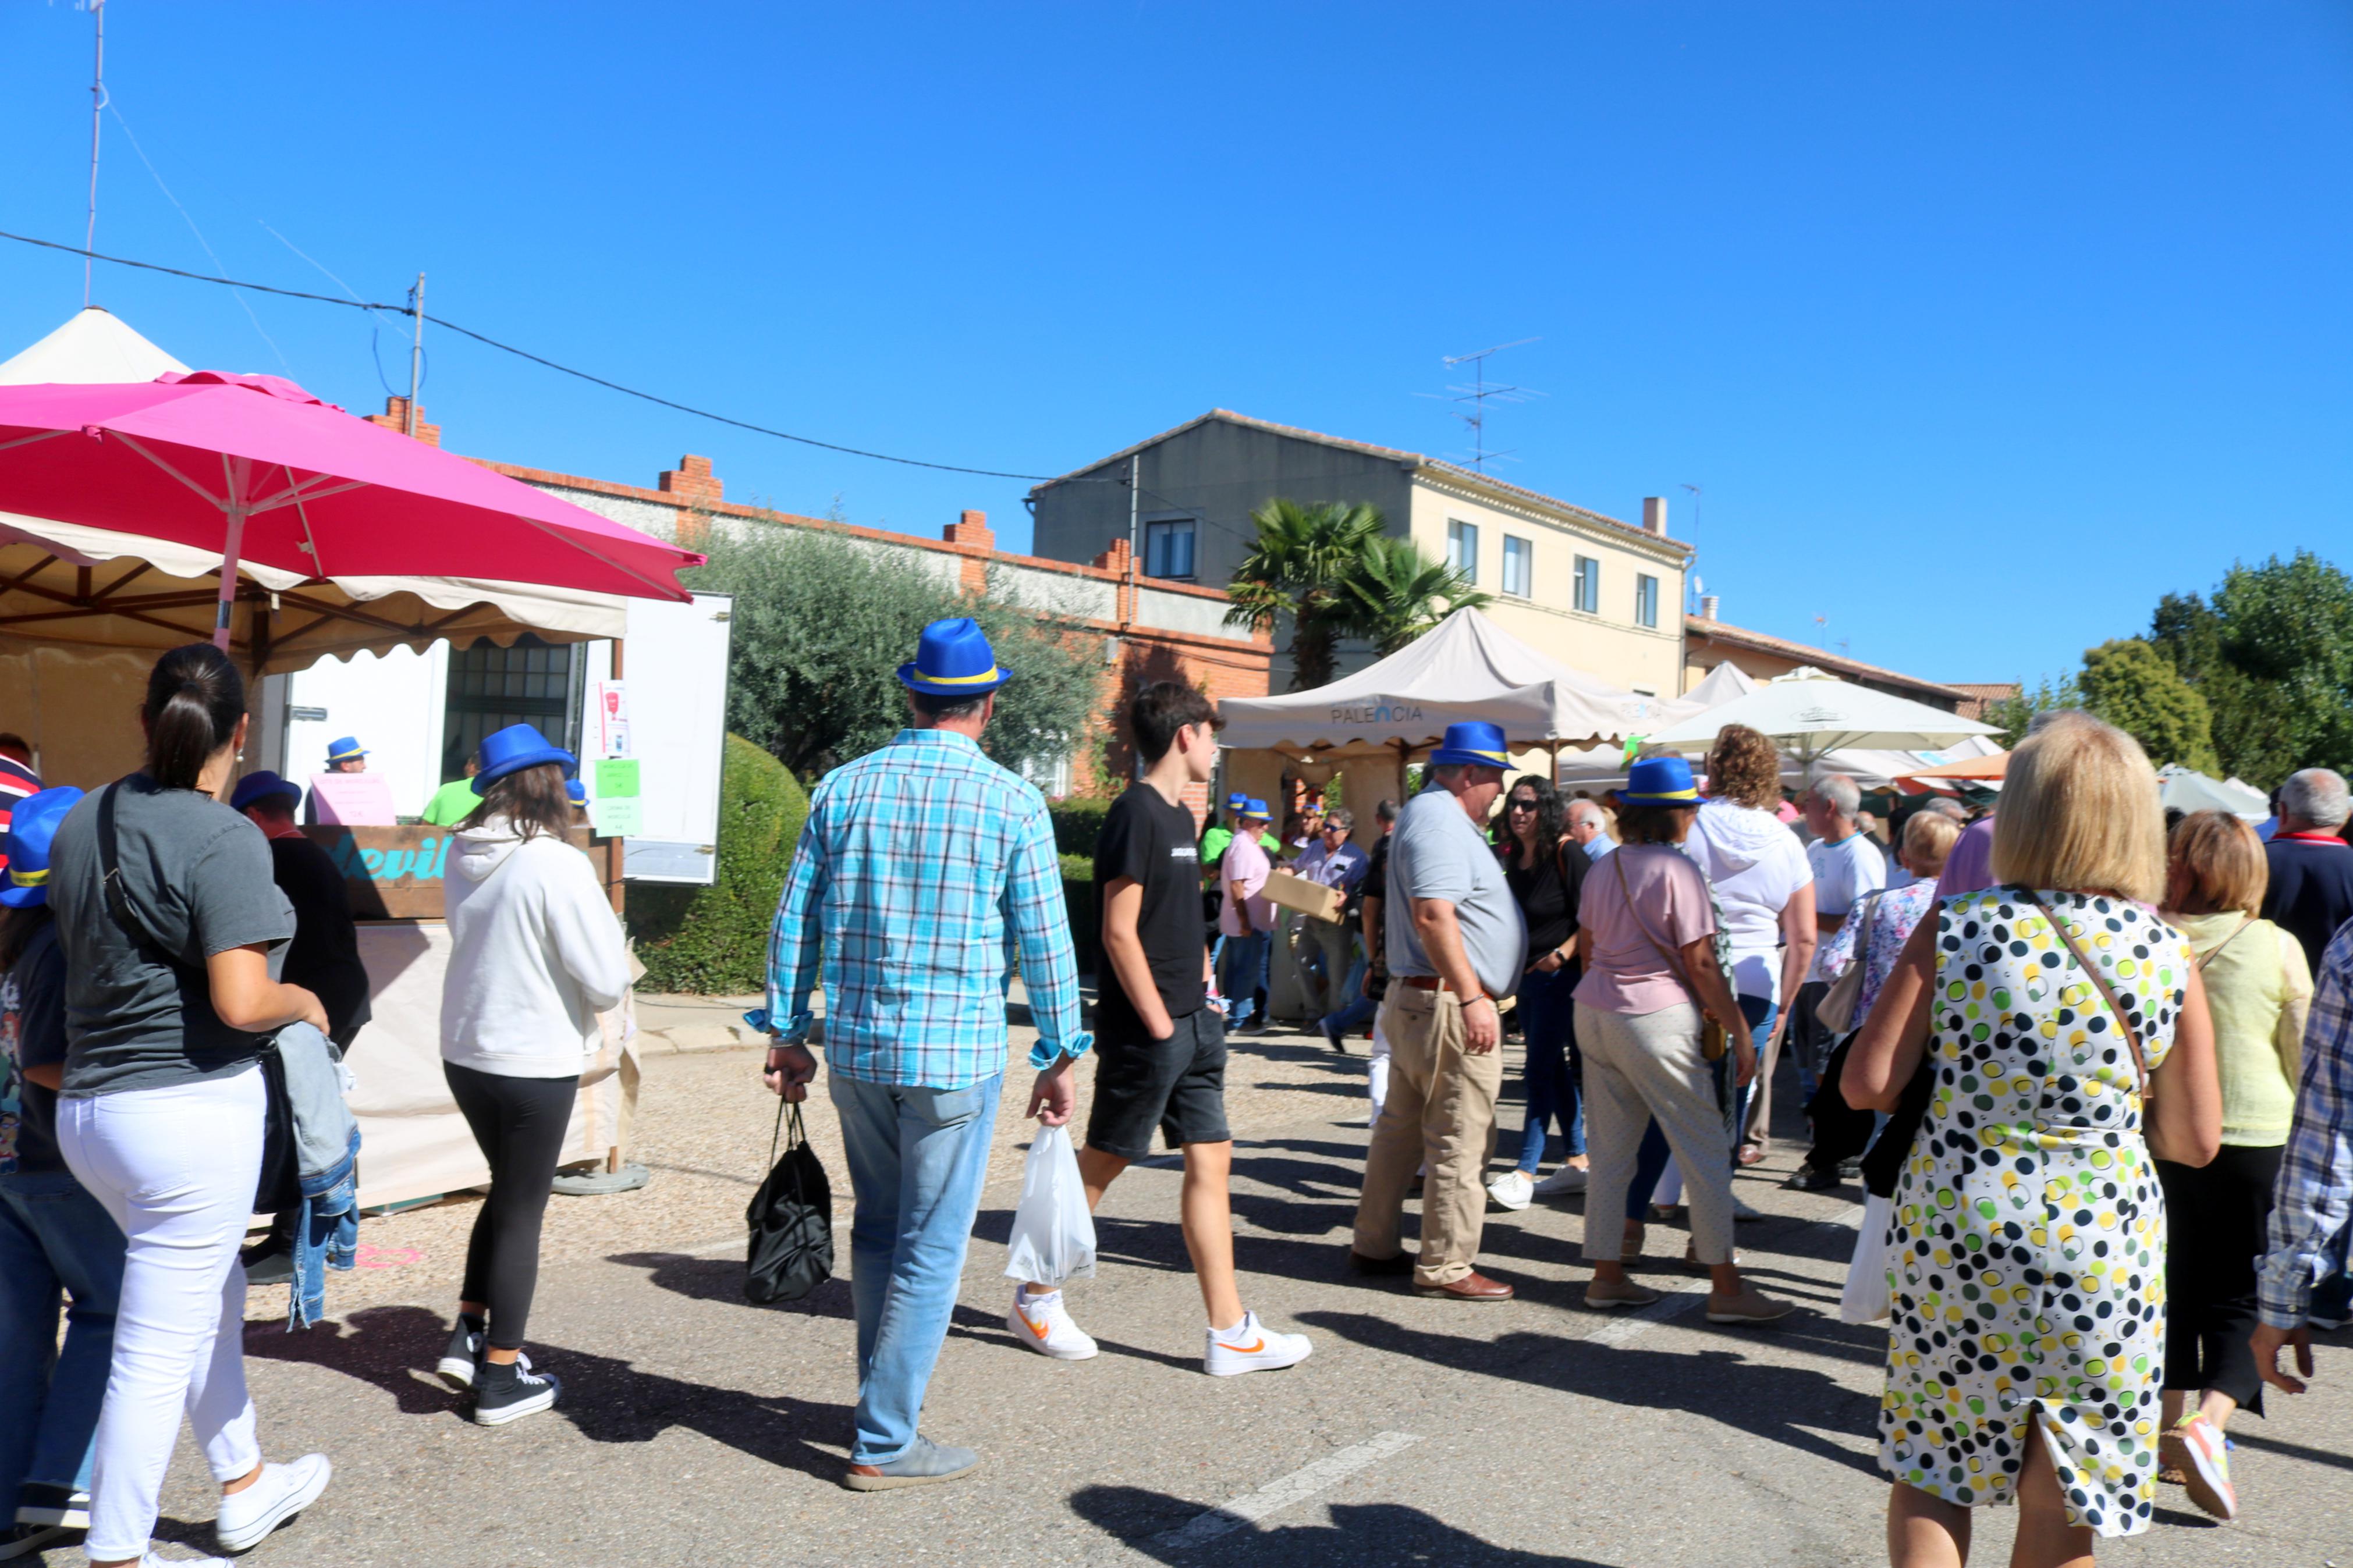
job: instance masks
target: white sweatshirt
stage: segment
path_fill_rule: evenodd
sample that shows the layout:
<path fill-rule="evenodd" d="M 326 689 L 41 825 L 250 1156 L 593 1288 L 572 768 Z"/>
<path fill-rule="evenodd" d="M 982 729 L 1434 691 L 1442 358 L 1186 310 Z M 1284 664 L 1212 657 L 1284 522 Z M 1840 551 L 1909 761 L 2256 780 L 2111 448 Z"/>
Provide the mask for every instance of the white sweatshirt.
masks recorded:
<path fill-rule="evenodd" d="M 441 1007 L 441 1051 L 447 1061 L 499 1076 L 556 1078 L 581 1073 L 602 1041 L 596 1015 L 617 1005 L 630 986 L 622 930 L 586 855 L 543 833 L 523 840 L 503 818 L 493 818 L 476 830 L 458 834 L 445 879 L 446 916 L 452 942 Z"/>

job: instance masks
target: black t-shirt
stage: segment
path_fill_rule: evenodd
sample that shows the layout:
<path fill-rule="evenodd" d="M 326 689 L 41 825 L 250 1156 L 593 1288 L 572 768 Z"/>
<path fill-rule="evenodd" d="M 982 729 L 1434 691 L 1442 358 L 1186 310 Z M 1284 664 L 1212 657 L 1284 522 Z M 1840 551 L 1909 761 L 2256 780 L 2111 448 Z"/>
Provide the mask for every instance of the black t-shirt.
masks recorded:
<path fill-rule="evenodd" d="M 55 1138 L 55 1092 L 30 1082 L 21 1074 L 24 1068 L 62 1064 L 68 1052 L 65 1022 L 66 966 L 54 920 L 45 921 L 29 939 L 16 963 L 0 981 L 0 1170 L 5 1170 L 11 1156 L 18 1172 L 51 1172 L 65 1169 Z"/>
<path fill-rule="evenodd" d="M 342 1047 L 371 1016 L 368 979 L 357 950 L 356 933 L 344 878 L 325 850 L 303 836 L 270 839 L 274 879 L 295 910 L 296 931 L 288 949 L 281 975 L 282 983 L 302 986 L 317 994 L 330 1019 L 330 1037 Z"/>
<path fill-rule="evenodd" d="M 1366 900 L 1387 900 L 1387 884 L 1388 856 L 1392 835 L 1386 832 L 1375 842 L 1366 875 L 1360 881 L 1356 894 L 1359 927 L 1363 902 Z M 1376 983 L 1385 983 L 1388 977 L 1385 949 L 1370 955 L 1369 971 Z"/>
<path fill-rule="evenodd" d="M 1094 865 L 1095 884 L 1101 898 L 1113 879 L 1125 878 L 1139 883 L 1143 895 L 1136 925 L 1145 955 L 1166 1010 L 1174 1020 L 1198 1011 L 1205 1004 L 1203 941 L 1200 928 L 1199 856 L 1191 812 L 1182 805 L 1170 805 L 1149 784 L 1132 784 L 1111 806 L 1100 834 Z M 1098 1032 L 1108 1035 L 1139 1033 L 1142 1026 L 1133 1004 L 1107 963 L 1098 993 Z"/>
<path fill-rule="evenodd" d="M 1508 858 L 1505 862 L 1506 881 L 1524 915 L 1529 932 L 1528 960 L 1533 963 L 1567 942 L 1577 931 L 1577 912 L 1584 879 L 1592 863 L 1578 846 L 1564 838 L 1560 849 L 1537 867 L 1516 868 Z"/>

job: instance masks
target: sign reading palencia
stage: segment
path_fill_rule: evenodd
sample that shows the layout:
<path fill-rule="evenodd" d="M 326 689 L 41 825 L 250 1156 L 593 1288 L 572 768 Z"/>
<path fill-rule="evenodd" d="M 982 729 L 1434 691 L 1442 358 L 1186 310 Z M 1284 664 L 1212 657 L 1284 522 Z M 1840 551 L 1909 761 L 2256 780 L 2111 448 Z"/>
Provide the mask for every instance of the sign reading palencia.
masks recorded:
<path fill-rule="evenodd" d="M 443 880 L 455 835 L 448 829 L 433 826 L 307 826 L 302 832 L 327 852 L 344 879 L 353 914 L 358 920 L 437 920 L 444 917 Z M 612 889 L 620 870 L 619 840 L 593 837 L 586 827 L 575 827 L 569 836 L 572 842 L 589 855 L 601 882 Z"/>

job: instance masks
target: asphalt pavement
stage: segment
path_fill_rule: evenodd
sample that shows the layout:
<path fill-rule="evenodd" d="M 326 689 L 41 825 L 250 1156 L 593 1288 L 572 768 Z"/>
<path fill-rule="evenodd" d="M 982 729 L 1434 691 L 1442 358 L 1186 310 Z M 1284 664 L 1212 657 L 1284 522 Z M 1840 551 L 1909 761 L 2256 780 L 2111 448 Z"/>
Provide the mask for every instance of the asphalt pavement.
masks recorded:
<path fill-rule="evenodd" d="M 1284 1036 L 1237 1044 L 1232 1077 L 1290 1113 L 1279 1125 L 1238 1124 L 1234 1215 L 1245 1300 L 1273 1325 L 1312 1334 L 1314 1356 L 1290 1371 L 1213 1380 L 1199 1370 L 1204 1320 L 1175 1219 L 1179 1177 L 1172 1156 L 1122 1177 L 1098 1215 L 1103 1267 L 1069 1299 L 1103 1353 L 1085 1363 L 1047 1362 L 1006 1332 L 1005 1247 L 1019 1173 L 1004 1161 L 987 1192 L 959 1305 L 923 1418 L 926 1433 L 982 1450 L 987 1467 L 965 1483 L 861 1495 L 839 1488 L 853 1394 L 848 1289 L 838 1279 L 796 1307 L 755 1310 L 741 1300 L 740 1176 L 709 1207 L 709 1225 L 661 1246 L 554 1263 L 543 1271 L 530 1350 L 565 1383 L 557 1409 L 499 1430 L 474 1427 L 430 1371 L 447 1334 L 446 1300 L 375 1300 L 303 1335 L 250 1324 L 248 1363 L 269 1453 L 329 1452 L 338 1475 L 321 1502 L 248 1556 L 257 1568 L 410 1565 L 1077 1563 L 1547 1565 L 1872 1564 L 1884 1562 L 1873 1425 L 1886 1336 L 1835 1318 L 1860 1194 L 1783 1191 L 1788 1153 L 1738 1184 L 1767 1219 L 1740 1226 L 1744 1264 L 1765 1289 L 1799 1299 L 1804 1310 L 1772 1329 L 1713 1329 L 1697 1311 L 1705 1282 L 1682 1268 L 1683 1232 L 1653 1226 L 1644 1281 L 1669 1295 L 1641 1315 L 1604 1317 L 1581 1309 L 1580 1200 L 1490 1215 L 1481 1268 L 1521 1292 L 1500 1306 L 1417 1299 L 1398 1281 L 1356 1279 L 1343 1266 L 1364 1141 L 1363 1060 Z M 2323 1346 L 2316 1390 L 2234 1427 L 2243 1521 L 2216 1528 L 2168 1488 L 2154 1531 L 2102 1552 L 2118 1563 L 2353 1564 L 2353 1357 L 2342 1334 Z M 652 1059 L 647 1097 L 742 1096 L 749 1052 Z M 209 1551 L 211 1507 L 200 1457 L 185 1439 L 166 1489 L 164 1539 Z M 1981 1511 L 1977 1560 L 2004 1561 L 2011 1516 Z M 1018 1119 L 1023 1098 L 1009 1082 L 1002 1117 Z"/>

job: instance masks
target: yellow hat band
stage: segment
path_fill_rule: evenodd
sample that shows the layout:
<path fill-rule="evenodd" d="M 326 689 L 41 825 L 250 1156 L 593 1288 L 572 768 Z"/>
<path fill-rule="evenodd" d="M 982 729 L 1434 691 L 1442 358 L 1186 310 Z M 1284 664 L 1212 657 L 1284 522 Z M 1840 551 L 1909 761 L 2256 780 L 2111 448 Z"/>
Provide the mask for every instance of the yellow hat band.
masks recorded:
<path fill-rule="evenodd" d="M 1653 791 L 1637 792 L 1641 802 L 1696 802 L 1701 798 L 1695 788 L 1686 788 L 1682 790 L 1670 792 L 1659 792 Z"/>
<path fill-rule="evenodd" d="M 1505 753 L 1464 748 L 1457 748 L 1466 754 L 1486 759 L 1500 766 L 1509 766 L 1509 760 Z"/>
<path fill-rule="evenodd" d="M 934 684 L 950 685 L 975 685 L 997 679 L 999 675 L 998 668 L 993 666 L 987 671 L 976 675 L 959 677 L 952 677 L 930 675 L 917 668 L 914 679 Z"/>
<path fill-rule="evenodd" d="M 14 886 L 24 888 L 42 886 L 47 880 L 49 873 L 47 868 L 34 871 L 26 871 L 12 866 L 9 870 L 10 880 Z"/>

